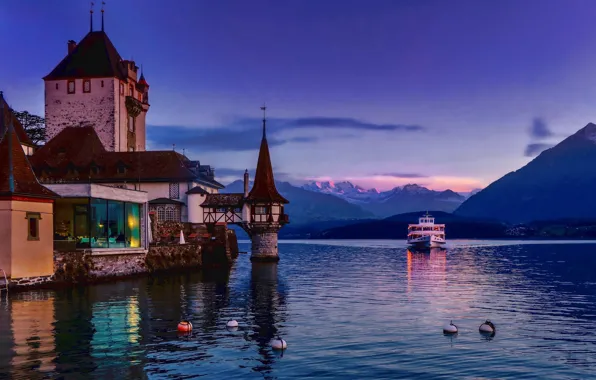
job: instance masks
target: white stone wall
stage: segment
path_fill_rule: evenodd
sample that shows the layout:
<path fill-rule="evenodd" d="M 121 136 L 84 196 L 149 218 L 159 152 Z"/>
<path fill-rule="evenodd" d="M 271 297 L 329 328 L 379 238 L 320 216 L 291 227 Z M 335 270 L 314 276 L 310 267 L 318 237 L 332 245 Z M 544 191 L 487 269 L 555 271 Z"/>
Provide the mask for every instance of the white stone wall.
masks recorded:
<path fill-rule="evenodd" d="M 203 208 L 199 205 L 206 199 L 206 195 L 198 194 L 189 194 L 187 200 L 188 218 L 188 222 L 193 223 L 202 224 L 204 223 L 203 216 Z"/>
<path fill-rule="evenodd" d="M 45 114 L 47 130 L 47 138 L 51 139 L 67 126 L 93 125 L 106 149 L 110 151 L 128 151 L 128 114 L 125 103 L 127 95 L 131 95 L 138 100 L 142 97 L 136 89 L 136 82 L 130 77 L 127 82 L 114 78 L 91 78 L 91 90 L 88 94 L 83 91 L 83 79 L 75 79 L 75 93 L 68 94 L 68 80 L 45 81 Z M 135 123 L 135 130 L 136 138 L 135 151 L 144 151 L 146 147 L 146 111 L 137 116 Z"/>
<path fill-rule="evenodd" d="M 48 141 L 65 128 L 70 126 L 93 125 L 105 148 L 111 151 L 115 150 L 115 126 L 116 122 L 114 93 L 118 80 L 113 78 L 92 78 L 89 93 L 83 93 L 83 79 L 75 79 L 75 93 L 68 94 L 68 80 L 50 80 L 45 82 L 45 116 Z"/>

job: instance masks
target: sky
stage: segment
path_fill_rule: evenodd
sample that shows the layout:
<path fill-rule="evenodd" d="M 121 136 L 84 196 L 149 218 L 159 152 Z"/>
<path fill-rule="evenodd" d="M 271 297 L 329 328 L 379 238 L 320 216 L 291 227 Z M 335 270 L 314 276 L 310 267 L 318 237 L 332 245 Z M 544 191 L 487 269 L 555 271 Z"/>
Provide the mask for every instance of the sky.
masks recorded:
<path fill-rule="evenodd" d="M 383 190 L 413 182 L 437 190 L 467 191 L 482 187 L 529 162 L 536 155 L 596 119 L 596 34 L 593 30 L 596 0 L 511 0 L 489 1 L 463 0 L 284 0 L 179 0 L 172 2 L 153 0 L 105 0 L 105 30 L 124 59 L 133 59 L 142 67 L 150 87 L 151 108 L 147 116 L 149 149 L 175 149 L 214 167 L 218 178 L 225 183 L 239 178 L 246 167 L 252 171 L 256 163 L 261 132 L 261 105 L 267 104 L 268 136 L 276 179 L 298 183 L 310 180 L 348 180 L 363 187 Z M 43 78 L 65 56 L 68 39 L 81 40 L 89 30 L 89 1 L 1 0 L 0 5 L 0 88 L 13 108 L 44 115 Z M 95 1 L 95 28 L 99 28 L 101 1 Z"/>

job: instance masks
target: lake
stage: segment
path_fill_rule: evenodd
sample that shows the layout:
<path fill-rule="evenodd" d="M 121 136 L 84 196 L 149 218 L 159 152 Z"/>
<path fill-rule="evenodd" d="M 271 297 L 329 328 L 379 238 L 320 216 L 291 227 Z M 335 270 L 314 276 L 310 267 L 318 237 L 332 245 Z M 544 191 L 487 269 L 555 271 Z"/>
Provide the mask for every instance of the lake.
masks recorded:
<path fill-rule="evenodd" d="M 231 271 L 161 275 L 73 289 L 12 293 L 0 301 L 0 378 L 29 379 L 55 378 L 118 379 L 130 378 L 285 379 L 301 378 L 336 379 L 527 379 L 587 379 L 596 371 L 596 242 L 451 241 L 448 249 L 424 253 L 408 251 L 401 241 L 281 241 L 279 264 L 251 264 L 248 254 L 241 254 Z M 271 351 L 269 339 L 280 334 L 289 344 L 283 353 Z M 191 337 L 177 334 L 176 327 L 181 318 L 190 320 L 194 327 Z M 496 324 L 495 337 L 482 336 L 477 328 L 487 318 Z M 451 320 L 459 327 L 459 335 L 444 336 L 441 328 Z M 231 317 L 239 322 L 238 331 L 228 331 L 225 324 Z M 240 242 L 240 251 L 250 250 L 247 242 Z"/>

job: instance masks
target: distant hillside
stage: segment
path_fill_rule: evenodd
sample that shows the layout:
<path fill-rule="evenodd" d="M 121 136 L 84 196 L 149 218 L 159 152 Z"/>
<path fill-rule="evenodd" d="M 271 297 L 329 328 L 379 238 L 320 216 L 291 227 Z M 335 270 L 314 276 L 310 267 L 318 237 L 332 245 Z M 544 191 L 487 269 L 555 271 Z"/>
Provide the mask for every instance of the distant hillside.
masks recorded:
<path fill-rule="evenodd" d="M 396 187 L 388 191 L 380 192 L 375 189 L 367 189 L 354 185 L 350 182 L 346 181 L 335 183 L 331 181 L 313 182 L 303 185 L 302 188 L 309 191 L 324 194 L 328 194 L 345 200 L 351 203 L 360 205 L 363 209 L 368 210 L 378 216 L 383 217 L 402 213 L 418 211 L 435 210 L 450 212 L 454 211 L 466 198 L 466 197 L 450 190 L 440 191 L 431 190 L 425 187 L 414 184 L 410 184 L 400 187 Z"/>
<path fill-rule="evenodd" d="M 422 214 L 419 212 L 396 215 L 382 220 L 368 221 L 337 227 L 326 229 L 312 235 L 311 237 L 316 239 L 406 239 L 408 229 L 408 224 L 417 223 L 418 219 Z M 507 237 L 506 232 L 507 226 L 499 222 L 488 220 L 463 217 L 440 211 L 431 211 L 432 216 L 436 218 L 435 222 L 438 224 L 446 224 L 446 233 L 447 239 L 475 238 L 480 239 L 500 238 Z"/>
<path fill-rule="evenodd" d="M 596 214 L 596 125 L 591 123 L 552 148 L 546 150 L 525 166 L 504 176 L 468 199 L 455 211 L 456 215 L 475 218 L 490 217 L 513 223 L 523 223 L 535 220 L 541 220 L 594 218 Z"/>
<path fill-rule="evenodd" d="M 364 219 L 375 218 L 372 213 L 364 210 L 359 206 L 348 202 L 344 200 L 331 195 L 312 192 L 292 185 L 286 182 L 276 182 L 276 187 L 281 194 L 291 202 L 286 207 L 286 211 L 289 215 L 291 224 L 285 227 L 325 221 L 359 219 Z M 221 192 L 230 193 L 239 193 L 243 192 L 243 181 L 238 180 L 229 184 Z"/>

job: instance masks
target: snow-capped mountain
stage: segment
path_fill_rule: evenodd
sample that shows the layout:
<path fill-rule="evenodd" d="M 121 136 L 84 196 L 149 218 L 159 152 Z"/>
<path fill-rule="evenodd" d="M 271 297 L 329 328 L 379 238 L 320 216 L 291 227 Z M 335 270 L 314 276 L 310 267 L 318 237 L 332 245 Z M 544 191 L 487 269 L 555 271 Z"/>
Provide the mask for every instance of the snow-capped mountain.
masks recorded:
<path fill-rule="evenodd" d="M 407 212 L 433 210 L 451 212 L 455 210 L 467 197 L 450 190 L 440 191 L 431 190 L 425 187 L 414 184 L 410 184 L 400 187 L 396 187 L 388 191 L 380 192 L 376 189 L 365 189 L 350 182 L 346 181 L 335 183 L 331 181 L 325 181 L 323 182 L 311 182 L 302 186 L 302 188 L 309 191 L 333 195 L 343 199 L 351 203 L 358 204 L 363 208 L 371 211 L 377 215 L 382 216 L 388 216 Z"/>

